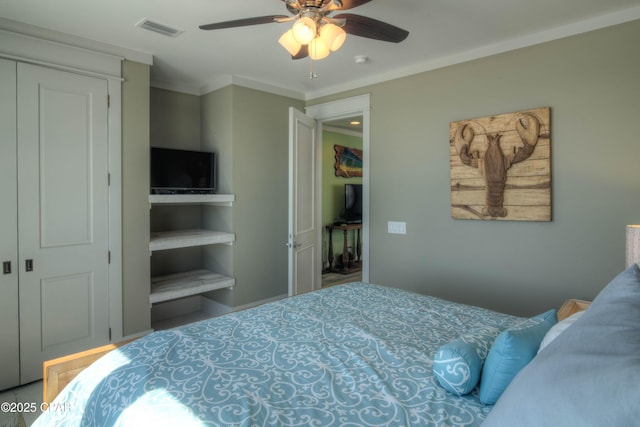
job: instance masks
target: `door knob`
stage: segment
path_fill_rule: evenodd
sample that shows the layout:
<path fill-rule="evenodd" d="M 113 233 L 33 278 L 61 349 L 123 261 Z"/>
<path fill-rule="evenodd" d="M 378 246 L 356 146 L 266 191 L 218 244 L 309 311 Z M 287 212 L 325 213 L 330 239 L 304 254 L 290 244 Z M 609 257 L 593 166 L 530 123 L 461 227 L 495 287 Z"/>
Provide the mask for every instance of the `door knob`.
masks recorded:
<path fill-rule="evenodd" d="M 4 262 L 3 263 L 3 274 L 11 274 L 11 261 L 6 261 Z"/>
<path fill-rule="evenodd" d="M 25 261 L 25 270 L 26 272 L 30 272 L 33 271 L 33 259 L 28 259 L 26 260 Z"/>

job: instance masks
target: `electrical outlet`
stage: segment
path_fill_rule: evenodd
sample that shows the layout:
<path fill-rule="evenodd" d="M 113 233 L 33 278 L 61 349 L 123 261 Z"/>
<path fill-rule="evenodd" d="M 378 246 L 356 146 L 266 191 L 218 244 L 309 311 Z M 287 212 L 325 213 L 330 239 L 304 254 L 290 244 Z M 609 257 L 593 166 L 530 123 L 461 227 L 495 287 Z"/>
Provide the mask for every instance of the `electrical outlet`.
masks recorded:
<path fill-rule="evenodd" d="M 388 233 L 391 234 L 406 234 L 406 222 L 388 221 Z"/>

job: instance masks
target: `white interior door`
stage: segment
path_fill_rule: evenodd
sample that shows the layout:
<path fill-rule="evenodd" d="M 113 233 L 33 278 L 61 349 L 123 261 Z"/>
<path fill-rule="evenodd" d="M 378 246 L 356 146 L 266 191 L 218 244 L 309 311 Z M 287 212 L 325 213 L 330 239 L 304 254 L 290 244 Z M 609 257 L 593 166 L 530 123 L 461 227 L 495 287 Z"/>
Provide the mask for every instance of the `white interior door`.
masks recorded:
<path fill-rule="evenodd" d="M 321 228 L 320 220 L 321 172 L 317 166 L 322 151 L 317 137 L 315 120 L 290 107 L 289 114 L 289 234 L 288 238 L 289 256 L 289 296 L 295 295 L 311 291 L 320 288 L 321 284 L 320 234 Z"/>
<path fill-rule="evenodd" d="M 104 344 L 109 340 L 108 249 L 108 121 L 106 80 L 25 64 L 18 64 L 18 222 L 19 238 L 21 382 L 26 383 L 42 377 L 42 361 Z"/>
<path fill-rule="evenodd" d="M 0 205 L 0 262 L 2 266 L 0 273 L 0 390 L 19 385 L 19 329 L 18 296 L 17 245 L 17 180 L 16 145 L 16 61 L 0 60 L 0 180 L 3 184 L 2 189 L 2 201 Z"/>

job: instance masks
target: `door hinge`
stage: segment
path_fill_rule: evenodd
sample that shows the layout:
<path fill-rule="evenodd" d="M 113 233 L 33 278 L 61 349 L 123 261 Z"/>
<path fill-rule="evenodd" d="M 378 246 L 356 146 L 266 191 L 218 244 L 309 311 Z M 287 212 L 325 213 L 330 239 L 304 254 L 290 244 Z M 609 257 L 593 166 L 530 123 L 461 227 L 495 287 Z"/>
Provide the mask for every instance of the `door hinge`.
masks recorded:
<path fill-rule="evenodd" d="M 107 108 L 110 108 L 110 95 L 107 95 Z"/>
<path fill-rule="evenodd" d="M 109 341 L 113 340 L 112 339 L 112 330 L 110 327 L 108 331 L 109 335 Z"/>
<path fill-rule="evenodd" d="M 108 264 L 112 263 L 111 262 L 111 253 L 112 252 L 108 251 Z"/>
<path fill-rule="evenodd" d="M 111 182 L 110 173 L 108 173 L 107 176 L 108 186 L 110 186 Z"/>

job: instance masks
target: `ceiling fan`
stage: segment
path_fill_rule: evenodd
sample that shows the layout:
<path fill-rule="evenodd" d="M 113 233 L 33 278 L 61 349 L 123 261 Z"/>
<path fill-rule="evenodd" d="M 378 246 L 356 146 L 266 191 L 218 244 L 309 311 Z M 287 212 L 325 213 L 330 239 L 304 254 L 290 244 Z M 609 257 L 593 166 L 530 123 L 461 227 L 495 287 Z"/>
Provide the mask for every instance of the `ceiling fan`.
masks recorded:
<path fill-rule="evenodd" d="M 272 23 L 281 23 L 295 21 L 294 26 L 280 37 L 279 42 L 291 55 L 293 60 L 307 57 L 316 60 L 325 58 L 332 51 L 338 50 L 344 42 L 347 34 L 378 40 L 396 43 L 403 41 L 408 36 L 409 32 L 388 23 L 364 16 L 348 13 L 343 13 L 331 16 L 334 11 L 348 10 L 370 2 L 372 0 L 282 0 L 291 15 L 272 15 L 241 19 L 202 25 L 198 28 L 205 30 L 212 30 Z"/>

